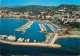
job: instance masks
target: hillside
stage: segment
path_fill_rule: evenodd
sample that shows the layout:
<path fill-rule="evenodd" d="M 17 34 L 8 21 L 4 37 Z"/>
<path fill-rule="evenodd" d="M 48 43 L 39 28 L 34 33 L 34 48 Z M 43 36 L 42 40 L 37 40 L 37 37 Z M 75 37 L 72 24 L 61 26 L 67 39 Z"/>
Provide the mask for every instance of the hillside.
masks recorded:
<path fill-rule="evenodd" d="M 51 10 L 56 9 L 54 10 L 62 9 L 69 10 L 76 11 L 80 10 L 80 5 L 73 5 L 61 4 L 63 5 L 55 6 L 47 6 L 35 5 L 24 6 L 14 7 L 9 8 L 11 7 L 5 7 L 0 9 L 8 9 L 12 11 L 16 11 L 20 12 L 31 11 L 33 12 L 38 11 L 42 11 Z"/>
<path fill-rule="evenodd" d="M 44 11 L 50 9 L 55 9 L 57 7 L 53 6 L 47 6 L 35 5 L 28 5 L 30 6 L 25 6 L 13 8 L 10 10 L 14 11 L 18 11 L 21 12 L 30 11 L 34 12 L 35 11 Z"/>
<path fill-rule="evenodd" d="M 76 11 L 80 10 L 80 5 L 71 5 L 63 4 L 61 5 L 56 7 L 56 9 L 63 9 Z"/>

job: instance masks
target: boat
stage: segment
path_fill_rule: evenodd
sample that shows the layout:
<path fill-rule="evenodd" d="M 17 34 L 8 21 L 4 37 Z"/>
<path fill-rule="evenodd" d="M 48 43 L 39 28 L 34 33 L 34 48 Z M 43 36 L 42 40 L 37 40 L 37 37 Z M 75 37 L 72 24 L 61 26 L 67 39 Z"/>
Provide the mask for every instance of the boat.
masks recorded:
<path fill-rule="evenodd" d="M 17 41 L 18 42 L 23 42 L 24 38 L 20 37 Z"/>
<path fill-rule="evenodd" d="M 12 35 L 11 35 L 7 37 L 7 40 L 11 41 L 15 41 L 16 39 L 16 37 Z"/>

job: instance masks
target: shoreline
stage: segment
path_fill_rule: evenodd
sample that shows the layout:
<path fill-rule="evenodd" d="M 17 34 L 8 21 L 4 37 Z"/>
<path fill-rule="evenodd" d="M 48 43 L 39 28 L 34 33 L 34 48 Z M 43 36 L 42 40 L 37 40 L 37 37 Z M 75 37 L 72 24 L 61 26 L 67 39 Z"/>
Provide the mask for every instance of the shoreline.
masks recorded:
<path fill-rule="evenodd" d="M 39 20 L 34 19 L 30 19 L 18 18 L 0 18 L 1 19 L 22 19 L 30 21 L 36 21 L 37 22 L 41 21 L 45 21 L 47 20 L 37 19 Z"/>

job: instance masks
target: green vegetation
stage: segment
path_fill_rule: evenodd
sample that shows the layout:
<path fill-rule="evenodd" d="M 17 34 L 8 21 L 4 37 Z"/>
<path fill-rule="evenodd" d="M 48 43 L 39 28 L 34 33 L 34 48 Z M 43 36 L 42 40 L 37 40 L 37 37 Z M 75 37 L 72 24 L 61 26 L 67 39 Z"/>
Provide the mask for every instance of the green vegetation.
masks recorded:
<path fill-rule="evenodd" d="M 76 11 L 80 10 L 80 5 L 71 5 L 63 4 L 59 6 L 47 6 L 35 5 L 24 6 L 14 7 L 9 8 L 11 7 L 5 7 L 0 9 L 9 9 L 13 11 L 23 12 L 28 11 L 29 13 L 29 11 L 33 12 L 38 11 L 46 11 L 47 9 L 48 12 L 52 10 L 65 9 L 66 11 L 70 10 L 68 11 Z"/>
<path fill-rule="evenodd" d="M 74 28 L 80 28 L 80 23 L 76 22 L 72 22 L 71 24 L 70 22 L 68 23 L 70 27 L 71 26 Z"/>
<path fill-rule="evenodd" d="M 23 12 L 27 11 L 30 12 L 28 11 L 32 12 L 36 12 L 35 11 L 39 12 L 40 11 L 44 11 L 52 9 L 55 9 L 55 6 L 47 6 L 35 5 L 28 5 L 30 6 L 25 6 L 13 8 L 10 10 L 15 11 Z"/>
<path fill-rule="evenodd" d="M 62 9 L 69 10 L 76 11 L 80 10 L 80 5 L 71 5 L 63 4 L 57 7 L 55 8 L 58 9 Z"/>

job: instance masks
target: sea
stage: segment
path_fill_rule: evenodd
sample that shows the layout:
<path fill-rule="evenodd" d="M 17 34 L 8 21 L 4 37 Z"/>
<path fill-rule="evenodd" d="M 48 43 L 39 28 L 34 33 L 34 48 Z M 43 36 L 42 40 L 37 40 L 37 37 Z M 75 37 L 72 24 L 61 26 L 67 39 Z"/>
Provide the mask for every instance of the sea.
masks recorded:
<path fill-rule="evenodd" d="M 13 46 L 5 44 L 0 44 L 0 55 L 8 56 L 12 56 L 12 55 L 16 56 L 20 55 L 18 56 L 76 56 L 80 55 L 80 38 L 59 38 L 55 43 L 55 44 L 59 44 L 63 47 L 59 48 L 52 48 L 38 47 L 24 46 Z M 28 28 L 24 34 L 20 34 L 23 32 L 17 31 L 14 30 L 16 29 L 27 23 L 28 21 L 24 19 L 13 19 L 1 18 L 0 21 L 0 35 L 9 35 L 7 36 L 12 35 L 16 36 L 16 42 L 17 40 L 17 39 L 21 37 L 25 39 L 28 39 L 29 38 L 31 43 L 32 42 L 35 40 L 37 41 L 35 42 L 41 42 L 45 41 L 45 35 L 48 35 L 45 33 L 39 33 L 40 29 L 39 26 L 39 22 L 35 21 L 30 28 Z M 44 24 L 44 25 L 47 29 L 48 32 L 52 32 L 47 25 Z M 57 28 L 54 26 L 53 26 L 53 27 Z"/>

